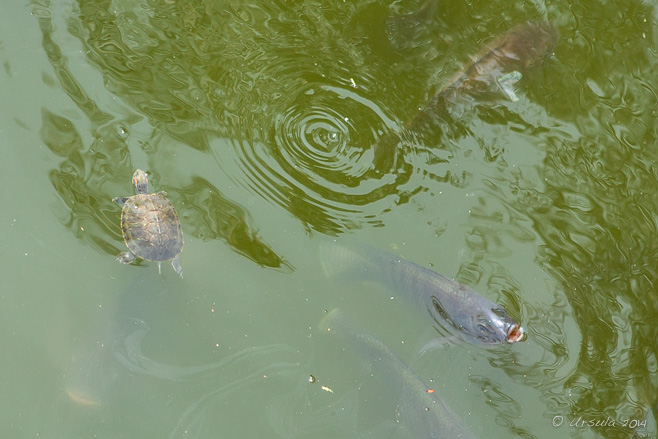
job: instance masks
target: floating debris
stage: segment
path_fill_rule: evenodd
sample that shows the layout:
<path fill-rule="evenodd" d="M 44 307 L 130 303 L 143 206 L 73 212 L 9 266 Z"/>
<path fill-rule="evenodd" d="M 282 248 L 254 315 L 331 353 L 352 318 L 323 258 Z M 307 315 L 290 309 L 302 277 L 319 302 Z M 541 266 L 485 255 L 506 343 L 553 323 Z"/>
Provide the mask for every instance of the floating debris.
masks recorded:
<path fill-rule="evenodd" d="M 325 391 L 329 392 L 333 394 L 334 393 L 332 389 L 328 387 L 323 385 L 322 387 L 321 385 L 321 389 Z"/>

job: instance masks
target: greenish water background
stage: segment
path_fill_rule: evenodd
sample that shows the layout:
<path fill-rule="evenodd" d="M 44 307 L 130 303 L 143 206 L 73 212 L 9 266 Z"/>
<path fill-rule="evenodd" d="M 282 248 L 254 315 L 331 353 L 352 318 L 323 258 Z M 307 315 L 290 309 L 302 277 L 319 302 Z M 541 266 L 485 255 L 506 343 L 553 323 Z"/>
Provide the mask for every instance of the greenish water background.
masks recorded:
<path fill-rule="evenodd" d="M 316 327 L 326 311 L 338 306 L 390 347 L 442 396 L 479 438 L 632 437 L 632 429 L 619 427 L 569 427 L 573 420 L 649 419 L 647 435 L 655 437 L 652 409 L 656 399 L 656 179 L 656 7 L 649 2 L 510 3 L 497 1 L 479 5 L 444 1 L 414 28 L 387 26 L 387 20 L 419 9 L 418 2 L 273 2 L 42 1 L 5 5 L 0 28 L 0 143 L 2 147 L 2 286 L 0 431 L 3 437 L 160 437 L 396 437 L 391 401 L 399 398 L 369 376 L 367 361 L 328 343 Z M 417 355 L 428 338 L 427 326 L 379 285 L 340 286 L 324 278 L 316 252 L 320 241 L 347 236 L 397 253 L 465 283 L 520 317 L 529 339 L 501 350 L 456 346 Z M 472 105 L 435 144 L 412 145 L 404 154 L 407 165 L 399 173 L 372 169 L 372 145 L 391 131 L 404 135 L 406 122 L 493 37 L 526 20 L 549 20 L 560 34 L 553 56 L 518 84 L 519 103 L 496 98 Z M 131 195 L 130 176 L 136 167 L 149 170 L 154 189 L 167 191 L 181 217 L 186 243 L 180 260 L 186 276 L 181 280 L 166 263 L 160 276 L 152 262 L 123 267 L 114 258 L 124 247 L 113 197 Z M 551 425 L 555 415 L 566 419 L 561 428 Z"/>

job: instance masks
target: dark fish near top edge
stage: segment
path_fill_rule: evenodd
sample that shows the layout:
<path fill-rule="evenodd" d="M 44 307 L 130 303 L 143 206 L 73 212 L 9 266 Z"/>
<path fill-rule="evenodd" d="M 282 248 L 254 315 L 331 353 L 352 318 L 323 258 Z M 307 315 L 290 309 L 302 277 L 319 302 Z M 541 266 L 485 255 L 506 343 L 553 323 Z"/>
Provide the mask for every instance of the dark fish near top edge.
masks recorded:
<path fill-rule="evenodd" d="M 472 63 L 450 80 L 429 101 L 406 125 L 407 136 L 418 137 L 421 143 L 440 142 L 443 133 L 452 128 L 460 113 L 472 105 L 477 100 L 484 100 L 488 95 L 509 97 L 513 101 L 518 100 L 513 89 L 514 84 L 551 54 L 557 39 L 557 31 L 550 22 L 530 22 L 520 23 L 486 46 Z M 404 161 L 398 157 L 403 141 L 398 133 L 391 132 L 381 138 L 374 146 L 374 163 L 376 169 L 398 169 Z"/>
<path fill-rule="evenodd" d="M 446 439 L 475 439 L 474 435 L 470 430 L 436 393 L 427 391 L 431 388 L 394 353 L 377 338 L 356 328 L 353 323 L 345 313 L 338 309 L 333 309 L 322 320 L 319 326 L 320 330 L 340 336 L 347 340 L 359 354 L 373 359 L 373 370 L 387 385 L 403 389 L 398 404 L 398 418 L 401 427 L 407 432 L 409 437 L 419 438 Z"/>
<path fill-rule="evenodd" d="M 392 254 L 361 244 L 340 244 L 333 242 L 323 242 L 320 246 L 320 256 L 325 275 L 332 277 L 339 277 L 351 281 L 366 280 L 374 281 L 387 285 L 407 298 L 409 303 L 424 314 L 428 313 L 431 319 L 447 331 L 475 345 L 492 345 L 518 342 L 525 338 L 523 328 L 509 315 L 505 309 L 482 296 L 470 288 L 421 266 Z"/>
<path fill-rule="evenodd" d="M 557 33 L 553 25 L 547 22 L 525 22 L 514 27 L 488 45 L 476 58 L 474 62 L 461 72 L 434 96 L 425 107 L 413 120 L 410 125 L 411 130 L 421 128 L 427 118 L 434 118 L 441 114 L 451 110 L 460 97 L 468 96 L 475 97 L 490 93 L 501 92 L 501 86 L 499 82 L 505 75 L 517 72 L 523 75 L 540 63 L 553 51 L 557 38 Z"/>

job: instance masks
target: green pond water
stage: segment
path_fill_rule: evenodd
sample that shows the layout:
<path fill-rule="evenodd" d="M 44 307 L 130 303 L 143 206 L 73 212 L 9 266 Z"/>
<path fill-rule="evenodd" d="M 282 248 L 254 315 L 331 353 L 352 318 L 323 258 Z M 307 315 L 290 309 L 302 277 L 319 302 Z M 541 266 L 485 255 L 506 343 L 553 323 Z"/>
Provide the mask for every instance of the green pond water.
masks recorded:
<path fill-rule="evenodd" d="M 390 438 L 443 437 L 441 429 L 414 434 L 396 408 L 411 396 L 372 371 L 379 359 L 319 330 L 320 320 L 338 306 L 364 331 L 380 340 L 433 389 L 477 438 L 656 438 L 655 415 L 658 385 L 658 243 L 657 6 L 649 1 L 551 2 L 325 1 L 15 0 L 4 5 L 0 20 L 0 132 L 2 208 L 0 314 L 0 436 L 8 438 Z M 462 282 L 508 310 L 526 328 L 525 342 L 488 348 L 453 341 L 430 351 L 421 348 L 436 335 L 431 321 L 406 306 L 405 293 L 371 282 L 345 282 L 324 276 L 318 246 L 333 239 L 363 242 L 396 254 Z M 498 91 L 464 98 L 419 134 L 413 121 L 430 99 L 450 84 L 498 37 L 524 21 L 551 22 L 558 36 L 549 56 Z M 125 249 L 115 197 L 133 195 L 131 176 L 137 167 L 149 172 L 152 191 L 166 191 L 179 214 L 186 243 L 180 258 L 186 276 L 182 280 L 165 261 L 160 275 L 154 262 L 120 265 L 115 257 Z"/>

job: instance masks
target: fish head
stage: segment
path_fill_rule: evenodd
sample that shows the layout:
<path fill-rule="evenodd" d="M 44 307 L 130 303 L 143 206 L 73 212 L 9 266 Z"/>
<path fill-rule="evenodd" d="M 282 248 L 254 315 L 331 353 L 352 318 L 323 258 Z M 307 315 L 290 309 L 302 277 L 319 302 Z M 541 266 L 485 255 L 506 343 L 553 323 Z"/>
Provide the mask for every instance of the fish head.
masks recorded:
<path fill-rule="evenodd" d="M 487 314 L 486 324 L 481 327 L 478 324 L 478 329 L 481 330 L 488 334 L 495 334 L 495 339 L 503 343 L 513 343 L 525 340 L 526 336 L 523 328 L 509 315 L 505 309 L 497 305 L 495 307 L 491 308 Z"/>
<path fill-rule="evenodd" d="M 527 22 L 518 25 L 507 33 L 503 47 L 506 58 L 505 62 L 516 64 L 516 69 L 525 70 L 529 69 L 539 64 L 547 57 L 551 55 L 557 40 L 557 32 L 555 28 L 551 23 L 545 22 Z"/>
<path fill-rule="evenodd" d="M 432 298 L 434 310 L 439 314 L 434 316 L 436 321 L 448 329 L 476 344 L 486 345 L 509 344 L 525 340 L 525 333 L 522 327 L 508 314 L 506 310 L 497 304 L 491 303 L 486 306 L 476 306 L 470 307 L 468 312 L 450 316 L 436 296 Z"/>

